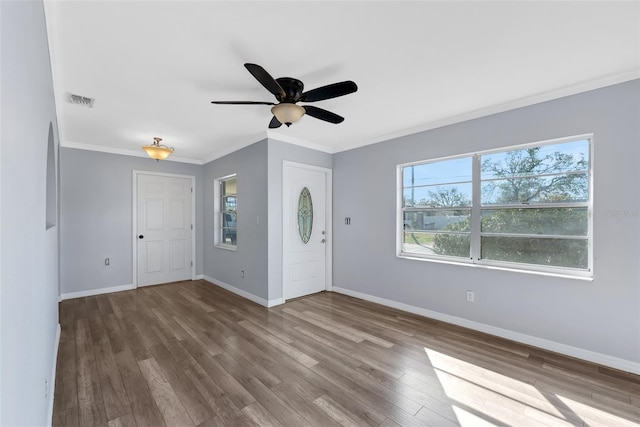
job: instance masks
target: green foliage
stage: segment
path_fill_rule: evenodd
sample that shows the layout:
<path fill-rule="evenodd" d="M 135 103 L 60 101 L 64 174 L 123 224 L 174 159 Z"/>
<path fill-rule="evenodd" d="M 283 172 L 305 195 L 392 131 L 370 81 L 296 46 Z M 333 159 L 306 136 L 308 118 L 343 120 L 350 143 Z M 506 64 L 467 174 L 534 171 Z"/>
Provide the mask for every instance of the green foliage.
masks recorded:
<path fill-rule="evenodd" d="M 437 188 L 436 191 L 428 191 L 428 198 L 423 198 L 417 201 L 411 199 L 411 197 L 405 197 L 404 202 L 404 206 L 429 207 L 431 208 L 436 207 L 463 207 L 470 206 L 471 202 L 467 195 L 460 192 L 458 188 L 452 187 L 454 188 Z"/>
<path fill-rule="evenodd" d="M 436 254 L 443 255 L 468 258 L 470 257 L 470 238 L 468 234 L 439 234 L 441 233 L 435 235 L 433 249 Z M 452 231 L 460 227 L 464 227 L 465 222 L 468 227 L 468 220 L 464 220 L 446 227 L 447 231 Z"/>
<path fill-rule="evenodd" d="M 586 236 L 588 228 L 587 208 L 534 208 L 516 209 L 484 210 L 481 220 L 481 230 L 485 233 L 505 233 L 551 235 Z"/>
<path fill-rule="evenodd" d="M 582 156 L 576 160 L 575 155 L 558 152 L 542 156 L 539 147 L 505 153 L 502 157 L 487 156 L 482 165 L 483 176 L 489 176 L 500 180 L 485 182 L 482 188 L 482 200 L 497 204 L 540 203 L 581 200 L 588 198 L 587 162 Z M 481 221 L 482 233 L 500 233 L 565 236 L 586 236 L 588 227 L 587 208 L 558 208 L 541 206 L 537 208 L 484 210 Z M 532 264 L 586 268 L 588 256 L 586 239 L 577 239 L 495 236 L 483 236 L 481 244 L 482 258 Z M 470 219 L 465 219 L 444 228 L 445 233 L 435 235 L 433 249 L 438 254 L 468 258 L 470 254 L 469 235 L 459 233 L 470 229 Z M 451 188 L 445 193 L 433 194 L 432 200 L 444 206 L 458 196 Z"/>
<path fill-rule="evenodd" d="M 482 190 L 482 199 L 485 203 L 489 201 L 500 204 L 567 201 L 587 199 L 588 181 L 586 171 L 588 163 L 582 155 L 579 159 L 574 158 L 573 154 L 558 152 L 544 156 L 540 155 L 540 147 L 514 151 L 505 153 L 505 157 L 495 160 L 490 156 L 482 162 L 482 175 L 502 179 L 498 181 L 489 181 L 484 184 Z M 538 175 L 548 175 L 542 177 Z"/>
<path fill-rule="evenodd" d="M 481 246 L 483 259 L 542 265 L 581 268 L 587 268 L 587 257 L 588 253 L 586 240 L 551 239 L 488 236 L 482 238 Z"/>
<path fill-rule="evenodd" d="M 428 206 L 435 207 L 454 207 L 471 206 L 471 200 L 464 194 L 459 191 L 458 188 L 452 187 L 454 188 L 437 189 L 437 191 L 429 191 L 429 199 L 424 203 Z"/>

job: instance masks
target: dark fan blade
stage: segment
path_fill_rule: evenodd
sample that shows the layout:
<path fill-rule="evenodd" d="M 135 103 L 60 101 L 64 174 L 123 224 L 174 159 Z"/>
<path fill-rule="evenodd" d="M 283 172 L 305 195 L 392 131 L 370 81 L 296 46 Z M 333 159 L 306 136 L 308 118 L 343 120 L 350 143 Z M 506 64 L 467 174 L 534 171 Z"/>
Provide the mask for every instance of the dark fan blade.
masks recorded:
<path fill-rule="evenodd" d="M 333 98 L 349 94 L 357 91 L 357 85 L 352 81 L 345 81 L 336 83 L 316 88 L 302 94 L 299 100 L 301 102 L 314 102 Z"/>
<path fill-rule="evenodd" d="M 302 106 L 305 110 L 307 115 L 314 117 L 321 120 L 336 124 L 343 122 L 344 118 L 336 114 L 326 110 L 313 106 Z"/>
<path fill-rule="evenodd" d="M 263 68 L 257 64 L 245 63 L 244 65 L 247 70 L 270 92 L 280 101 L 286 96 L 285 92 L 282 88 L 270 74 Z"/>
<path fill-rule="evenodd" d="M 255 104 L 262 105 L 275 105 L 274 103 L 268 102 L 246 101 L 211 101 L 212 104 L 216 104 L 237 105 L 257 105 Z"/>
<path fill-rule="evenodd" d="M 283 124 L 274 116 L 270 122 L 268 127 L 272 129 L 275 128 L 279 128 Z"/>

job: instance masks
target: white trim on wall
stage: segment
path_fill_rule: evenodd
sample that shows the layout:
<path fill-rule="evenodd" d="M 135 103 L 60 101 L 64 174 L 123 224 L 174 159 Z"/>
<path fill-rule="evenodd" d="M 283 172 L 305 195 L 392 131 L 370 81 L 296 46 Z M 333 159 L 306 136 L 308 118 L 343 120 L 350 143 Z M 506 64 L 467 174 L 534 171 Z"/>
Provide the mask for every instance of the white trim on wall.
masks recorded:
<path fill-rule="evenodd" d="M 47 405 L 47 425 L 51 427 L 53 420 L 54 398 L 55 394 L 57 359 L 61 334 L 61 326 L 59 322 L 56 331 L 56 335 L 54 344 L 54 348 L 51 374 L 49 378 L 49 387 L 47 399 L 48 399 Z"/>
<path fill-rule="evenodd" d="M 70 148 L 114 154 L 145 158 L 149 157 L 145 152 L 120 148 L 75 142 L 61 139 L 60 146 L 66 148 Z M 173 155 L 162 161 L 169 161 L 202 165 L 204 164 L 202 160 L 186 158 Z"/>
<path fill-rule="evenodd" d="M 191 197 L 192 206 L 191 207 L 191 217 L 192 231 L 191 229 L 192 251 L 191 280 L 196 280 L 196 266 L 197 262 L 196 243 L 196 226 L 196 177 L 191 175 L 186 175 L 167 173 L 153 172 L 141 170 L 133 170 L 132 174 L 132 253 L 133 257 L 132 268 L 132 283 L 134 288 L 138 288 L 137 273 L 137 184 L 137 179 L 138 175 L 148 175 L 190 179 L 192 188 Z"/>
<path fill-rule="evenodd" d="M 240 142 L 214 152 L 199 159 L 171 156 L 164 161 L 171 161 L 203 165 L 265 139 L 272 138 L 295 145 L 331 154 L 337 153 L 446 126 L 544 102 L 585 92 L 633 80 L 640 78 L 640 71 L 635 70 L 628 71 L 605 76 L 587 81 L 569 85 L 553 90 L 541 93 L 444 118 L 412 127 L 356 141 L 348 142 L 340 146 L 332 146 L 312 141 L 308 138 L 301 139 L 270 130 L 253 134 L 246 137 Z M 145 153 L 135 150 L 82 143 L 66 140 L 65 135 L 64 123 L 59 123 L 60 147 L 72 148 L 138 157 L 148 157 Z M 50 50 L 57 50 L 58 41 L 54 33 L 48 28 Z M 52 72 L 55 83 L 58 79 L 56 70 L 60 68 L 56 60 L 60 55 L 52 55 Z M 46 15 L 57 15 L 55 8 L 51 7 L 49 2 L 45 2 Z M 62 101 L 63 97 L 56 97 L 56 106 L 62 112 Z M 62 87 L 62 84 L 56 84 L 55 87 Z"/>
<path fill-rule="evenodd" d="M 620 370 L 640 375 L 640 363 L 627 360 L 544 339 L 489 325 L 411 305 L 339 287 L 334 287 L 333 292 L 342 294 L 419 315 L 464 327 L 525 344 L 562 354 L 598 364 Z"/>
<path fill-rule="evenodd" d="M 311 142 L 307 139 L 298 138 L 285 134 L 275 131 L 269 130 L 266 132 L 268 138 L 277 140 L 283 142 L 314 150 L 330 154 L 334 154 L 334 149 L 325 145 Z"/>
<path fill-rule="evenodd" d="M 385 134 L 352 142 L 348 142 L 332 150 L 333 154 L 406 136 L 483 117 L 537 104 L 590 91 L 640 78 L 640 70 L 636 69 L 605 76 L 587 81 L 568 85 L 557 89 L 494 105 L 422 124 L 414 127 L 403 129 Z"/>
<path fill-rule="evenodd" d="M 206 275 L 204 275 L 204 280 L 210 284 L 222 288 L 251 301 L 268 308 L 271 307 L 282 304 L 283 302 L 282 298 L 271 300 L 267 300 L 240 289 L 221 281 Z"/>
<path fill-rule="evenodd" d="M 115 286 L 111 287 L 94 289 L 68 293 L 64 293 L 60 295 L 60 301 L 71 299 L 104 294 L 123 291 L 132 290 L 136 289 L 136 286 L 132 284 L 126 284 L 128 285 Z"/>

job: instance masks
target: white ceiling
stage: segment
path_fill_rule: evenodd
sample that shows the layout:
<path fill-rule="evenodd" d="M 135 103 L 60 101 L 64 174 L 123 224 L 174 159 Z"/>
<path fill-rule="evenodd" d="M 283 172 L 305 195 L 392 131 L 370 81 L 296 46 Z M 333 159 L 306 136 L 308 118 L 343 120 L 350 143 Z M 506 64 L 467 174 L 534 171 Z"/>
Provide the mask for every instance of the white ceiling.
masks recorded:
<path fill-rule="evenodd" d="M 268 136 L 333 153 L 442 125 L 640 77 L 640 2 L 458 1 L 296 1 L 193 1 L 49 1 L 45 3 L 61 142 L 65 146 L 144 156 L 139 147 L 158 136 L 176 149 L 173 159 L 203 163 L 266 137 L 271 114 L 267 105 L 211 105 L 210 100 L 275 101 L 242 65 L 246 62 L 260 63 L 273 77 L 294 77 L 304 81 L 306 90 L 343 80 L 356 81 L 360 90 L 344 97 L 313 103 L 347 118 L 336 126 L 305 115 L 297 124 L 268 132 Z M 96 104 L 90 109 L 67 103 L 68 92 L 94 98 Z"/>

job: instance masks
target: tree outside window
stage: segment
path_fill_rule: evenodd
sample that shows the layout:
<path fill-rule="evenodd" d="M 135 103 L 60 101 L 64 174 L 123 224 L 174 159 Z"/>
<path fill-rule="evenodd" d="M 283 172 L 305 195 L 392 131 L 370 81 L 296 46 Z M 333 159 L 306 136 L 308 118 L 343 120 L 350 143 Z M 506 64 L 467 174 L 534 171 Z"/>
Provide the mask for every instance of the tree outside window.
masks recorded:
<path fill-rule="evenodd" d="M 468 191 L 469 181 L 439 184 L 431 172 L 439 170 L 428 163 L 404 167 L 403 234 L 403 252 L 429 256 L 453 257 L 471 259 L 475 262 L 489 261 L 557 267 L 585 270 L 589 269 L 589 139 L 579 140 L 466 157 L 474 160 L 479 172 L 474 175 L 469 161 L 462 170 L 447 172 L 454 177 L 479 176 L 476 185 L 478 218 L 472 217 L 474 191 Z M 439 166 L 462 166 L 461 159 L 438 161 Z M 438 217 L 442 227 L 428 227 L 429 221 Z M 479 235 L 477 247 L 473 247 L 472 229 Z M 447 217 L 448 224 L 443 222 L 442 217 Z M 414 180 L 407 180 L 406 176 L 412 176 Z"/>

